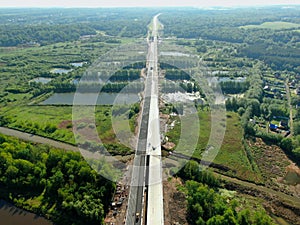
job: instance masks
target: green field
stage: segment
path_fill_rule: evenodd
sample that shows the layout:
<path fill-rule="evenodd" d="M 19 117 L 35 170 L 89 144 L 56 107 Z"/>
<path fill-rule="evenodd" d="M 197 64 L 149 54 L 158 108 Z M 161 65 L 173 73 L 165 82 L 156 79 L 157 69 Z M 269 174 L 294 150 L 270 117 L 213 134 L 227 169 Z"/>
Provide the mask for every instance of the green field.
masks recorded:
<path fill-rule="evenodd" d="M 73 144 L 75 144 L 75 140 L 71 129 L 64 127 L 60 125 L 64 121 L 72 121 L 72 107 L 66 107 L 44 106 L 20 106 L 18 107 L 14 107 L 7 111 L 2 114 L 8 122 L 8 127 L 20 130 L 31 133 L 49 137 L 58 140 Z"/>
<path fill-rule="evenodd" d="M 299 28 L 300 26 L 300 24 L 293 23 L 287 22 L 283 22 L 279 21 L 277 22 L 266 22 L 259 25 L 252 25 L 240 26 L 240 28 L 249 29 L 257 29 L 255 28 L 262 29 L 270 29 L 277 30 L 288 29 Z"/>
<path fill-rule="evenodd" d="M 227 112 L 226 130 L 223 142 L 221 148 L 218 153 L 214 161 L 215 163 L 223 165 L 229 167 L 233 171 L 232 175 L 237 176 L 244 179 L 252 180 L 256 180 L 259 175 L 253 172 L 242 142 L 243 138 L 243 130 L 241 126 L 239 117 L 237 113 Z M 193 156 L 200 159 L 202 158 L 202 154 L 206 148 L 208 141 L 210 137 L 211 127 L 211 116 L 210 111 L 205 111 L 199 110 L 200 129 L 198 143 Z M 167 133 L 167 135 L 172 142 L 173 140 L 175 144 L 178 144 L 178 140 L 180 139 L 180 132 L 181 128 L 179 123 L 174 128 Z M 190 121 L 192 125 L 194 121 Z M 188 142 L 186 146 L 188 149 Z"/>
<path fill-rule="evenodd" d="M 227 113 L 226 131 L 223 142 L 220 150 L 214 161 L 216 163 L 228 166 L 230 168 L 234 171 L 236 176 L 249 180 L 255 180 L 255 177 L 259 175 L 257 173 L 256 175 L 252 169 L 246 153 L 242 142 L 243 138 L 243 130 L 240 121 L 239 116 L 235 113 Z"/>
<path fill-rule="evenodd" d="M 126 154 L 130 153 L 129 143 L 121 143 L 118 139 L 118 137 L 123 136 L 122 140 L 129 140 L 131 132 L 123 132 L 133 130 L 135 115 L 128 122 L 128 107 L 125 107 L 121 113 L 113 117 L 112 116 L 112 106 L 97 106 L 96 108 L 84 106 L 76 109 L 80 110 L 80 113 L 75 113 L 76 117 L 73 118 L 74 109 L 70 106 L 38 106 L 21 106 L 12 108 L 2 114 L 5 119 L 8 123 L 6 126 L 23 131 L 51 138 L 57 140 L 72 144 L 87 144 L 93 149 L 98 147 L 100 138 L 102 142 L 112 154 Z M 73 131 L 73 125 L 76 124 L 76 141 Z M 117 137 L 116 132 L 119 132 Z"/>

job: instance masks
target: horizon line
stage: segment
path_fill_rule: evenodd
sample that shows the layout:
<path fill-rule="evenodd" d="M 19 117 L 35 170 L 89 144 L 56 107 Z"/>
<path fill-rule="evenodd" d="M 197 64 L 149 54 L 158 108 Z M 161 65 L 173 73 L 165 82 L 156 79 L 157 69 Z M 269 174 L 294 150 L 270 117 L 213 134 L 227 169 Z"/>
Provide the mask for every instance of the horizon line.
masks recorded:
<path fill-rule="evenodd" d="M 144 6 L 143 5 L 131 6 L 133 5 L 127 6 L 123 5 L 117 6 L 0 6 L 1 9 L 98 9 L 105 8 L 105 9 L 109 8 L 113 9 L 124 8 L 173 8 L 196 8 L 200 9 L 219 8 L 228 8 L 226 9 L 235 8 L 243 8 L 264 7 L 300 7 L 300 3 L 296 3 L 284 4 L 279 3 L 277 4 L 256 4 L 250 5 L 252 4 L 246 5 L 227 5 L 229 6 L 221 5 L 206 5 L 208 6 L 187 5 L 167 6 L 169 5 L 153 6 L 148 5 Z"/>

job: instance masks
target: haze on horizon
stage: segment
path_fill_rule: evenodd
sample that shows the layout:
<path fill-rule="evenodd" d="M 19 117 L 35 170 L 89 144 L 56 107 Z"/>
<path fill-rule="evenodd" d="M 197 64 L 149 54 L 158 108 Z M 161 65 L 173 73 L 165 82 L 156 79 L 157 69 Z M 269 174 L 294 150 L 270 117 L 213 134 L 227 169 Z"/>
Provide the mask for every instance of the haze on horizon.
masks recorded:
<path fill-rule="evenodd" d="M 300 0 L 271 0 L 273 1 L 249 0 L 244 1 L 236 0 L 227 1 L 221 0 L 212 0 L 208 2 L 207 0 L 184 0 L 186 1 L 178 0 L 139 0 L 81 0 L 50 0 L 46 1 L 34 0 L 1 0 L 0 5 L 1 8 L 10 7 L 67 7 L 65 8 L 74 7 L 88 7 L 92 8 L 99 7 L 177 7 L 181 6 L 206 7 L 218 6 L 223 7 L 249 6 L 256 6 L 279 5 L 300 5 Z"/>

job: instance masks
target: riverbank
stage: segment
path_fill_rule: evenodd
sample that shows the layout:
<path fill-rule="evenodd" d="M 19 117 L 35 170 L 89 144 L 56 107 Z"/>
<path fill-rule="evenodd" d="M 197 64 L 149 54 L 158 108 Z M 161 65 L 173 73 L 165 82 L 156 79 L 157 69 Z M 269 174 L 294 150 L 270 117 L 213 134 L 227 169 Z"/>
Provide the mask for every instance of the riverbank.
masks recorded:
<path fill-rule="evenodd" d="M 3 200 L 0 200 L 0 216 L 1 220 L 0 221 L 0 225 L 25 225 L 23 224 L 30 225 L 54 225 L 52 222 L 38 215 L 19 208 Z"/>

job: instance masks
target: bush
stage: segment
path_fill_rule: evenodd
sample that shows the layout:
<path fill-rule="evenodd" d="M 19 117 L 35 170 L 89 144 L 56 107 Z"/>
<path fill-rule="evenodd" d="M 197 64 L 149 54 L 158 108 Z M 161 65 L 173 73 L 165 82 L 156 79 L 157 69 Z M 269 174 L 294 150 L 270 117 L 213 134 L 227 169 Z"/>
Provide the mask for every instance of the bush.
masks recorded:
<path fill-rule="evenodd" d="M 292 139 L 288 138 L 283 138 L 280 143 L 280 147 L 285 151 L 290 152 L 293 150 L 293 143 Z"/>

